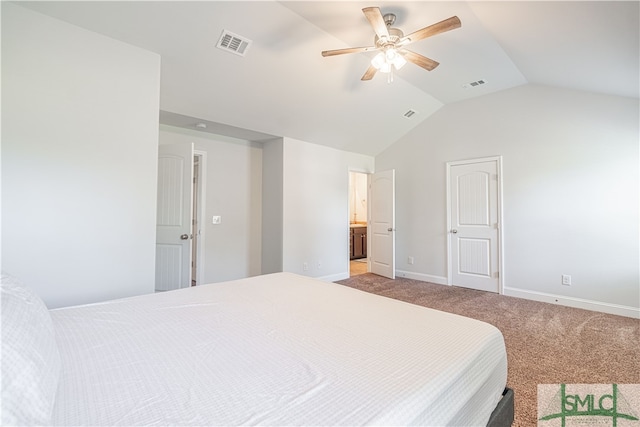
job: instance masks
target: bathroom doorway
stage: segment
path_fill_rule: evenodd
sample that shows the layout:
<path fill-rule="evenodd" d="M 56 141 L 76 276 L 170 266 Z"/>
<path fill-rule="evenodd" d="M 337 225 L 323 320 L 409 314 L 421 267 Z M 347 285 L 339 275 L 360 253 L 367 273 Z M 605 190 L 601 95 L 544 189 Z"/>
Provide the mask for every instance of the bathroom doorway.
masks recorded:
<path fill-rule="evenodd" d="M 369 271 L 368 262 L 368 248 L 369 244 L 367 239 L 368 225 L 368 183 L 369 175 L 365 173 L 349 171 L 349 232 L 349 275 L 352 276 L 366 273 Z"/>

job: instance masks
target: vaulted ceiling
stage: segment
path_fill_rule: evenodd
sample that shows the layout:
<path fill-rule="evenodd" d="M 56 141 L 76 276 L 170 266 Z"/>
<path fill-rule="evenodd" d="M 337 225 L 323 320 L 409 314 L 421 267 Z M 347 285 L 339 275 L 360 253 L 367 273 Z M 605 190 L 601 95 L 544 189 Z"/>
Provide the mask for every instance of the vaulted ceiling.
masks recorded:
<path fill-rule="evenodd" d="M 109 1 L 27 2 L 14 3 L 161 55 L 161 122 L 190 128 L 200 121 L 208 124 L 208 131 L 257 141 L 276 136 L 284 136 L 355 152 L 372 155 L 379 153 L 439 109 L 448 104 L 529 83 L 635 98 L 639 98 L 640 31 L 638 1 L 486 1 L 405 1 L 360 2 L 340 1 L 140 1 Z M 371 5 L 398 16 L 394 26 L 409 33 L 455 15 L 462 21 L 462 27 L 412 44 L 411 49 L 441 63 L 431 72 L 410 63 L 396 73 L 392 84 L 380 73 L 367 83 L 360 80 L 374 54 L 368 52 L 322 58 L 320 51 L 373 44 L 374 32 L 361 10 Z M 244 57 L 218 49 L 216 45 L 224 29 L 252 41 Z M 404 116 L 408 110 L 416 112 L 410 119 Z M 469 86 L 480 79 L 485 84 Z"/>

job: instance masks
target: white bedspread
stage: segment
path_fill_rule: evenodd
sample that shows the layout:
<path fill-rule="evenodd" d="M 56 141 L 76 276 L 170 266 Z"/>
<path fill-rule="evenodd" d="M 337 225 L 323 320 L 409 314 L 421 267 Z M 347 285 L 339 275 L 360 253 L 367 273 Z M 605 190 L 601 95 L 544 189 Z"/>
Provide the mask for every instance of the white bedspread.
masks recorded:
<path fill-rule="evenodd" d="M 407 425 L 485 425 L 504 388 L 507 374 L 506 355 L 501 332 L 486 323 L 287 273 L 281 273 L 84 306 L 51 310 L 64 367 L 52 419 L 59 425 Z"/>

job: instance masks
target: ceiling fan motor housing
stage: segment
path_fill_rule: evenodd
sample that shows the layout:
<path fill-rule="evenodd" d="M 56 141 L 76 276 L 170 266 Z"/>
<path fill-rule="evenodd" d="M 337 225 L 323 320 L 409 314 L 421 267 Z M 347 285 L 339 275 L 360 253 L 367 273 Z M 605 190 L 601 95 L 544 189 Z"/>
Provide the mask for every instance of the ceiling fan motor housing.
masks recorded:
<path fill-rule="evenodd" d="M 383 47 L 389 44 L 395 45 L 404 35 L 400 29 L 394 28 L 388 28 L 389 38 L 387 39 L 381 38 L 376 35 L 374 41 L 376 47 Z"/>

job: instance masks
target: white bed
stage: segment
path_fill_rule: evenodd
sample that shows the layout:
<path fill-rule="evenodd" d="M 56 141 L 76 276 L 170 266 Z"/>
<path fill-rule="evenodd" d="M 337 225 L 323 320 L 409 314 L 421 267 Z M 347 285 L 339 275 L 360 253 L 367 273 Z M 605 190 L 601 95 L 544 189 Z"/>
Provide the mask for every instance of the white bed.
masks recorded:
<path fill-rule="evenodd" d="M 486 425 L 505 388 L 507 372 L 506 354 L 502 334 L 489 324 L 293 274 L 279 273 L 263 276 L 126 299 L 49 311 L 59 358 L 59 374 L 50 408 L 50 424 L 58 425 Z M 3 402 L 6 392 L 3 378 Z"/>

